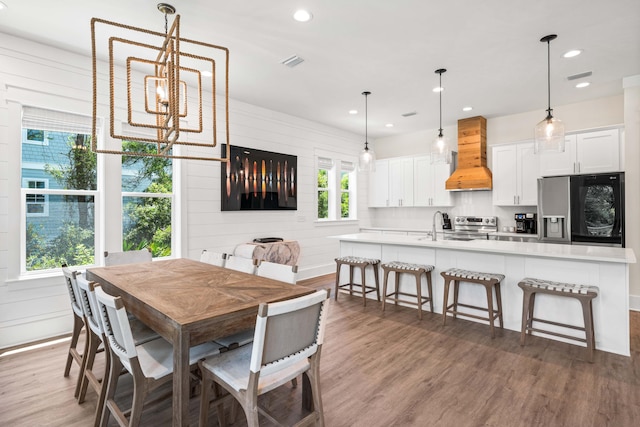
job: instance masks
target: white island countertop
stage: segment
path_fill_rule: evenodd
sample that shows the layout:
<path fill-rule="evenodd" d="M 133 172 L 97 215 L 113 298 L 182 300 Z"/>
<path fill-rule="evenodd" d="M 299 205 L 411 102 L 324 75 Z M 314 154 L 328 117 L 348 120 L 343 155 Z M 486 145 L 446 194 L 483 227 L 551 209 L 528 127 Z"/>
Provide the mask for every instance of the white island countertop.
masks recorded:
<path fill-rule="evenodd" d="M 627 248 L 600 246 L 572 245 L 546 243 L 488 240 L 473 240 L 469 241 L 449 240 L 443 240 L 439 234 L 437 241 L 432 241 L 431 237 L 364 233 L 329 236 L 342 241 L 394 245 L 424 247 L 429 247 L 441 249 L 451 249 L 476 252 L 521 255 L 536 257 L 562 259 L 585 260 L 630 264 L 637 262 L 633 249 Z"/>

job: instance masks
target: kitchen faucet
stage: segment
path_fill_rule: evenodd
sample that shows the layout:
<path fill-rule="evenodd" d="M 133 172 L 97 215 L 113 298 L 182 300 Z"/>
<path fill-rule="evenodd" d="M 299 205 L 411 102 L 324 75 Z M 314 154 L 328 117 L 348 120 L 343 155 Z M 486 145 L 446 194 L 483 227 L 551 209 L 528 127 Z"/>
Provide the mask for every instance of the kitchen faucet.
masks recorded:
<path fill-rule="evenodd" d="M 443 214 L 441 211 L 437 210 L 434 214 L 433 216 L 432 233 L 432 241 L 436 241 L 437 240 L 436 233 L 436 218 L 437 214 L 440 214 L 443 219 Z"/>

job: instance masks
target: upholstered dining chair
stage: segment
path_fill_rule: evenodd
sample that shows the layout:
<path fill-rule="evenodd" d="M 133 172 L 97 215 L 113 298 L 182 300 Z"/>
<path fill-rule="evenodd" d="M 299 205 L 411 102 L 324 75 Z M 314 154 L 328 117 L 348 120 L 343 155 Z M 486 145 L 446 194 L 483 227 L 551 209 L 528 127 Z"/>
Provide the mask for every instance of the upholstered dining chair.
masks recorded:
<path fill-rule="evenodd" d="M 223 253 L 209 251 L 205 249 L 202 252 L 200 256 L 200 262 L 202 262 L 214 265 L 221 267 L 224 267 L 227 256 L 227 254 Z"/>
<path fill-rule="evenodd" d="M 251 258 L 247 258 L 231 255 L 229 255 L 226 259 L 224 267 L 226 268 L 251 274 L 255 274 L 255 267 L 256 261 Z"/>
<path fill-rule="evenodd" d="M 314 410 L 297 424 L 315 423 L 320 426 L 324 425 L 319 373 L 320 357 L 328 313 L 329 290 L 322 290 L 297 298 L 274 303 L 259 305 L 253 344 L 201 360 L 199 365 L 203 378 L 200 413 L 200 427 L 206 426 L 208 416 L 208 411 L 211 403 L 217 406 L 218 419 L 221 424 L 225 424 L 223 402 L 226 398 L 218 398 L 217 387 L 211 387 L 215 384 L 223 388 L 239 402 L 245 413 L 247 420 L 247 425 L 251 427 L 259 425 L 259 413 L 278 425 L 282 425 L 263 408 L 258 408 L 258 396 L 282 385 L 301 374 L 306 372 L 309 378 L 313 397 Z M 213 402 L 209 398 L 211 393 Z"/>
<path fill-rule="evenodd" d="M 293 284 L 297 284 L 298 265 L 293 266 L 266 261 L 261 261 L 258 265 L 256 271 L 256 275 Z"/>
<path fill-rule="evenodd" d="M 97 283 L 88 281 L 83 276 L 77 275 L 77 284 L 84 315 L 88 336 L 89 346 L 83 361 L 82 375 L 78 397 L 79 405 L 84 402 L 88 386 L 91 385 L 96 392 L 98 397 L 96 407 L 95 426 L 99 423 L 103 410 L 110 364 L 110 351 L 105 346 L 106 342 L 101 318 L 98 309 L 98 304 L 95 294 L 95 288 L 99 286 Z M 129 318 L 135 345 L 139 345 L 161 337 L 157 333 L 135 318 Z M 105 365 L 101 375 L 96 375 L 93 369 L 96 356 L 99 350 L 105 350 Z"/>
<path fill-rule="evenodd" d="M 77 348 L 78 342 L 82 331 L 85 326 L 85 322 L 84 315 L 80 300 L 80 296 L 77 284 L 77 278 L 80 274 L 78 272 L 70 270 L 66 264 L 62 264 L 62 270 L 71 304 L 73 315 L 73 328 L 64 373 L 64 377 L 68 377 L 73 362 L 77 363 L 80 370 L 74 394 L 76 398 L 78 395 L 82 375 L 83 359 L 84 355 L 86 355 L 88 347 L 88 339 L 85 340 L 84 350 L 81 354 Z"/>
<path fill-rule="evenodd" d="M 106 266 L 137 263 L 150 262 L 152 261 L 152 254 L 150 249 L 145 248 L 145 249 L 125 251 L 123 252 L 110 252 L 106 251 L 104 252 L 105 266 Z"/>
<path fill-rule="evenodd" d="M 109 344 L 110 354 L 110 367 L 104 407 L 100 425 L 105 427 L 111 414 L 121 427 L 129 426 L 134 427 L 140 424 L 144 402 L 147 395 L 154 389 L 172 379 L 173 369 L 173 345 L 164 339 L 157 339 L 135 346 L 130 323 L 122 299 L 108 294 L 99 286 L 94 289 L 102 322 L 106 340 Z M 134 390 L 133 400 L 128 420 L 116 401 L 115 396 L 120 372 L 124 368 L 133 376 Z M 212 356 L 219 353 L 219 346 L 211 341 L 191 348 L 189 356 L 190 363 L 194 366 L 199 359 Z"/>

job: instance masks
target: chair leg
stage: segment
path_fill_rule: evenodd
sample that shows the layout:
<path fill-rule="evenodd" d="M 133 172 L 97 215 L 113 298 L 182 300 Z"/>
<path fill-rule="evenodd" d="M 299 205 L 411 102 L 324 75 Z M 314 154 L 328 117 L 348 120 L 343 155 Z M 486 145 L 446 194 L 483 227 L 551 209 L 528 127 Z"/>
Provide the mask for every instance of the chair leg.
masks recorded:
<path fill-rule="evenodd" d="M 528 312 L 529 310 L 528 318 L 528 322 L 527 324 L 528 332 L 527 332 L 530 336 L 532 333 L 531 329 L 533 325 L 534 311 L 536 296 L 536 292 L 532 292 L 534 293 L 531 293 L 531 297 L 529 303 Z"/>
<path fill-rule="evenodd" d="M 366 307 L 366 299 L 367 301 L 366 292 L 366 265 L 362 265 L 361 267 L 360 265 L 361 275 L 361 284 L 363 300 L 363 306 Z"/>
<path fill-rule="evenodd" d="M 84 325 L 82 318 L 78 317 L 74 312 L 73 316 L 74 322 L 72 335 L 68 354 L 64 372 L 64 377 L 68 377 L 70 371 L 71 365 L 74 359 L 73 352 L 76 351 L 77 345 L 81 331 Z"/>
<path fill-rule="evenodd" d="M 384 270 L 383 283 L 383 287 L 382 310 L 384 313 L 385 309 L 387 296 L 387 292 L 388 278 L 390 271 L 391 270 Z"/>
<path fill-rule="evenodd" d="M 110 364 L 107 390 L 106 391 L 104 407 L 100 423 L 100 427 L 106 427 L 107 425 L 111 410 L 111 406 L 115 405 L 114 398 L 120 373 L 123 367 L 120 358 L 111 353 L 110 358 Z"/>
<path fill-rule="evenodd" d="M 319 355 L 317 352 L 313 357 L 312 355 L 311 367 L 308 372 L 308 374 L 310 381 L 314 406 L 314 410 L 316 414 L 317 425 L 321 427 L 324 426 L 324 421 L 322 401 L 321 397 L 319 365 L 318 361 Z"/>
<path fill-rule="evenodd" d="M 96 404 L 96 413 L 95 418 L 94 427 L 99 427 L 101 422 L 102 416 L 104 412 L 105 408 L 105 403 L 109 381 L 110 376 L 111 362 L 111 352 L 107 345 L 104 350 L 105 358 L 105 368 L 97 403 Z M 107 343 L 106 341 L 103 337 L 103 342 Z"/>
<path fill-rule="evenodd" d="M 90 339 L 91 334 L 88 328 L 86 328 L 85 333 L 85 340 L 82 355 L 80 355 L 80 362 L 79 366 L 80 366 L 79 374 L 77 379 L 74 393 L 74 397 L 78 398 L 82 381 L 84 377 L 84 372 L 86 361 L 86 357 L 89 351 L 90 344 L 91 338 Z M 81 322 L 84 324 L 84 321 Z"/>
<path fill-rule="evenodd" d="M 532 293 L 527 290 L 523 290 L 523 304 L 522 313 L 521 330 L 520 345 L 524 347 L 525 343 L 526 335 L 529 322 L 530 304 Z"/>
<path fill-rule="evenodd" d="M 200 365 L 200 372 L 202 373 L 201 388 L 200 400 L 199 419 L 199 426 L 204 427 L 207 425 L 208 417 L 208 412 L 210 404 L 209 391 L 212 386 L 212 382 L 208 374 L 208 370 L 201 367 Z M 220 427 L 225 427 L 222 423 Z"/>
<path fill-rule="evenodd" d="M 493 286 L 485 286 L 487 297 L 488 312 L 489 316 L 489 320 L 491 335 L 492 338 L 495 338 L 494 322 L 494 318 L 493 295 Z"/>
<path fill-rule="evenodd" d="M 458 280 L 454 280 L 454 300 L 453 311 L 454 309 L 453 318 L 457 320 L 458 304 L 458 299 L 459 293 L 460 281 Z"/>
<path fill-rule="evenodd" d="M 349 290 L 350 296 L 353 295 L 353 290 L 354 272 L 354 267 L 353 265 L 349 265 Z"/>
<path fill-rule="evenodd" d="M 129 421 L 129 427 L 135 427 L 139 426 L 142 415 L 144 405 L 144 401 L 148 391 L 148 388 L 145 377 L 141 375 L 136 378 L 136 376 L 134 373 L 134 379 L 133 396 L 130 416 Z"/>
<path fill-rule="evenodd" d="M 334 296 L 334 300 L 337 301 L 338 295 L 339 286 L 340 274 L 342 264 L 339 262 L 337 262 L 336 280 L 335 287 Z"/>
<path fill-rule="evenodd" d="M 89 382 L 89 378 L 87 376 L 87 371 L 92 371 L 94 363 L 98 348 L 101 342 L 100 338 L 95 335 L 90 329 L 87 334 L 90 341 L 89 348 L 86 354 L 83 358 L 83 366 L 82 370 L 83 374 L 80 378 L 79 390 L 78 397 L 78 403 L 80 404 L 84 402 Z"/>
<path fill-rule="evenodd" d="M 448 308 L 449 290 L 451 281 L 452 280 L 448 278 L 446 279 L 445 280 L 444 292 L 443 301 L 443 308 L 442 312 L 443 320 L 443 326 L 447 325 L 446 324 L 447 314 Z"/>
<path fill-rule="evenodd" d="M 396 271 L 394 272 L 395 280 L 395 291 L 394 295 L 395 301 L 395 306 L 399 305 L 398 304 L 399 294 L 400 281 L 401 277 L 401 273 L 400 273 Z"/>
<path fill-rule="evenodd" d="M 421 321 L 422 319 L 422 306 L 421 285 L 421 275 L 422 274 L 419 273 L 415 274 L 416 284 L 416 288 L 418 307 L 418 316 Z"/>
<path fill-rule="evenodd" d="M 429 296 L 430 310 L 432 314 L 434 311 L 434 307 L 433 296 L 432 287 L 431 272 L 426 272 L 427 282 L 428 292 Z"/>
<path fill-rule="evenodd" d="M 591 305 L 591 300 L 581 299 L 580 300 L 582 306 L 585 329 L 586 340 L 588 360 L 591 363 L 593 363 L 594 349 L 594 344 L 593 339 L 594 335 L 592 318 Z"/>
<path fill-rule="evenodd" d="M 380 301 L 379 282 L 379 273 L 378 264 L 372 264 L 372 265 L 374 272 L 374 276 L 376 291 L 377 301 Z"/>
<path fill-rule="evenodd" d="M 502 330 L 504 328 L 503 317 L 503 312 L 501 294 L 501 289 L 500 282 L 499 282 L 495 284 L 495 294 L 497 308 L 499 316 L 498 315 L 499 325 Z"/>

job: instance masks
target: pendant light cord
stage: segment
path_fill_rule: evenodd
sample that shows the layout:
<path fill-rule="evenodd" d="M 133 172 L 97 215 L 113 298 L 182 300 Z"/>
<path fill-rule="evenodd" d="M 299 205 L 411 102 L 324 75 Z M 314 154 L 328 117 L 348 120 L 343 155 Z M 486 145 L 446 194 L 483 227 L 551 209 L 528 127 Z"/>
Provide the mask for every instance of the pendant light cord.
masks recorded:
<path fill-rule="evenodd" d="M 439 137 L 443 136 L 442 130 L 443 132 L 442 125 L 442 93 L 443 89 L 442 84 L 442 72 L 440 72 L 439 75 L 439 85 L 440 89 L 439 94 Z"/>
<path fill-rule="evenodd" d="M 551 94 L 550 87 L 550 40 L 547 40 L 548 52 L 548 59 L 547 63 L 548 67 L 548 106 L 547 113 L 548 111 L 548 116 L 551 116 L 551 112 L 550 99 L 550 92 Z"/>
<path fill-rule="evenodd" d="M 365 95 L 365 150 L 368 150 L 368 95 L 371 93 L 368 91 L 366 91 L 361 94 Z"/>

